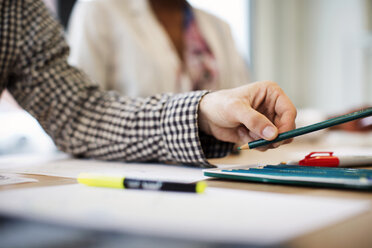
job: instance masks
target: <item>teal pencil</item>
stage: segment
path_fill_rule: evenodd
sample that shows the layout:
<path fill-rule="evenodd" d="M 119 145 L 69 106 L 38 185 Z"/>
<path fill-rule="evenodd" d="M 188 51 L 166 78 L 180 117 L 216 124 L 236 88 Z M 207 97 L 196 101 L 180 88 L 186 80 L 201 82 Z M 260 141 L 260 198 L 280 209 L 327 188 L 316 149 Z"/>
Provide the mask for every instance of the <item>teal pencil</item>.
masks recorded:
<path fill-rule="evenodd" d="M 368 108 L 363 110 L 362 110 L 330 119 L 322 122 L 317 123 L 307 126 L 299 128 L 286 132 L 279 134 L 276 139 L 270 141 L 263 139 L 258 140 L 250 142 L 238 148 L 240 150 L 251 149 L 281 141 L 285 140 L 316 131 L 347 122 L 355 120 L 361 118 L 372 116 L 372 108 Z"/>

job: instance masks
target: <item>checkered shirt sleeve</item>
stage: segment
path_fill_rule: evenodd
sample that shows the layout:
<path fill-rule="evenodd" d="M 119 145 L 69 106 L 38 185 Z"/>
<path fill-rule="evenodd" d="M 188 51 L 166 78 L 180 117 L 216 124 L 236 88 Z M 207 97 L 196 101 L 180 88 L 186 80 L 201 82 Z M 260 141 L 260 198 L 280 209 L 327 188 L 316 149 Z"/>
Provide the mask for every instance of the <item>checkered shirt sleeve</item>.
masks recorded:
<path fill-rule="evenodd" d="M 23 108 L 33 115 L 52 138 L 60 149 L 75 156 L 105 160 L 136 161 L 169 161 L 206 167 L 212 166 L 207 162 L 207 158 L 224 156 L 231 150 L 232 144 L 218 141 L 212 137 L 199 132 L 197 124 L 198 105 L 200 100 L 208 92 L 202 91 L 180 94 L 165 94 L 144 98 L 135 98 L 125 97 L 113 92 L 102 92 L 81 71 L 68 65 L 67 58 L 69 50 L 64 40 L 62 28 L 50 15 L 41 0 L 0 0 L 0 90 L 7 88 Z"/>

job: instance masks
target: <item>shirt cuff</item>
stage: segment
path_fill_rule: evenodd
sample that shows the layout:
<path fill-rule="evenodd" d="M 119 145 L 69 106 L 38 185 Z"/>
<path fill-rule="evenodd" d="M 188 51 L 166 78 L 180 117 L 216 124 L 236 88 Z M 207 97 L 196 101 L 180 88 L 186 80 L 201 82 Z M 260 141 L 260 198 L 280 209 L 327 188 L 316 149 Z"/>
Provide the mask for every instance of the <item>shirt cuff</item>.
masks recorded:
<path fill-rule="evenodd" d="M 161 125 L 163 137 L 167 155 L 166 160 L 171 161 L 176 161 L 180 163 L 196 165 L 200 167 L 210 168 L 215 167 L 207 161 L 207 158 L 226 156 L 231 150 L 233 146 L 231 143 L 223 142 L 219 141 L 213 137 L 200 132 L 198 126 L 198 111 L 199 103 L 203 96 L 209 92 L 207 91 L 194 91 L 196 92 L 175 95 L 167 102 L 161 117 L 162 123 Z"/>

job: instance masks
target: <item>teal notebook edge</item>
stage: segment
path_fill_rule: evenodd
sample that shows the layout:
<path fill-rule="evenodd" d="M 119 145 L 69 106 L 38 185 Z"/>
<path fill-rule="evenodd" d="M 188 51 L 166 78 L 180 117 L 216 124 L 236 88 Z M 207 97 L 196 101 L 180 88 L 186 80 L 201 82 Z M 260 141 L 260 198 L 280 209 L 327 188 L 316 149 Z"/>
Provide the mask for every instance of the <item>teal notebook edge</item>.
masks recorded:
<path fill-rule="evenodd" d="M 372 183 L 371 178 L 368 179 L 368 183 L 366 185 L 365 181 L 358 179 L 352 180 L 352 184 L 349 180 L 342 181 L 342 178 L 334 177 L 329 177 L 328 179 L 323 177 L 319 177 L 318 179 L 322 178 L 323 182 L 315 182 L 309 179 L 305 176 L 300 180 L 291 178 L 291 175 L 284 173 L 280 175 L 275 176 L 281 178 L 270 178 L 270 175 L 260 174 L 255 172 L 254 176 L 244 173 L 238 174 L 240 173 L 230 174 L 224 173 L 225 169 L 210 169 L 204 171 L 204 176 L 215 178 L 226 179 L 231 180 L 252 182 L 259 183 L 278 184 L 296 186 L 318 187 L 327 188 L 331 188 L 348 189 L 359 190 L 372 191 Z M 335 182 L 334 179 L 339 180 L 339 182 Z M 357 168 L 352 170 L 358 170 Z M 257 173 L 259 176 L 257 178 Z M 303 169 L 306 171 L 306 168 Z"/>

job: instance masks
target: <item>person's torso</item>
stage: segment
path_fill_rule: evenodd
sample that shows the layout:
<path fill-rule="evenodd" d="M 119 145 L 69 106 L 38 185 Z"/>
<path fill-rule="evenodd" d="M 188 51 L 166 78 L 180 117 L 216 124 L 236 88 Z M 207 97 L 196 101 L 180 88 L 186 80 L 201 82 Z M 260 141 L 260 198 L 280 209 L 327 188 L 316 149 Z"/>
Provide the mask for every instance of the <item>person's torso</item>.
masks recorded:
<path fill-rule="evenodd" d="M 172 42 L 152 11 L 147 0 L 106 0 L 101 2 L 109 13 L 107 23 L 110 44 L 108 48 L 111 59 L 109 80 L 104 85 L 105 89 L 116 90 L 130 96 L 147 96 L 167 92 L 183 92 L 195 89 L 216 89 L 233 87 L 244 83 L 236 75 L 234 66 L 229 55 L 229 45 L 225 40 L 224 25 L 220 25 L 216 18 L 199 10 L 193 9 L 194 14 L 198 29 L 209 48 L 214 59 L 216 75 L 215 83 L 197 87 L 190 76 L 190 72 L 181 61 Z"/>

